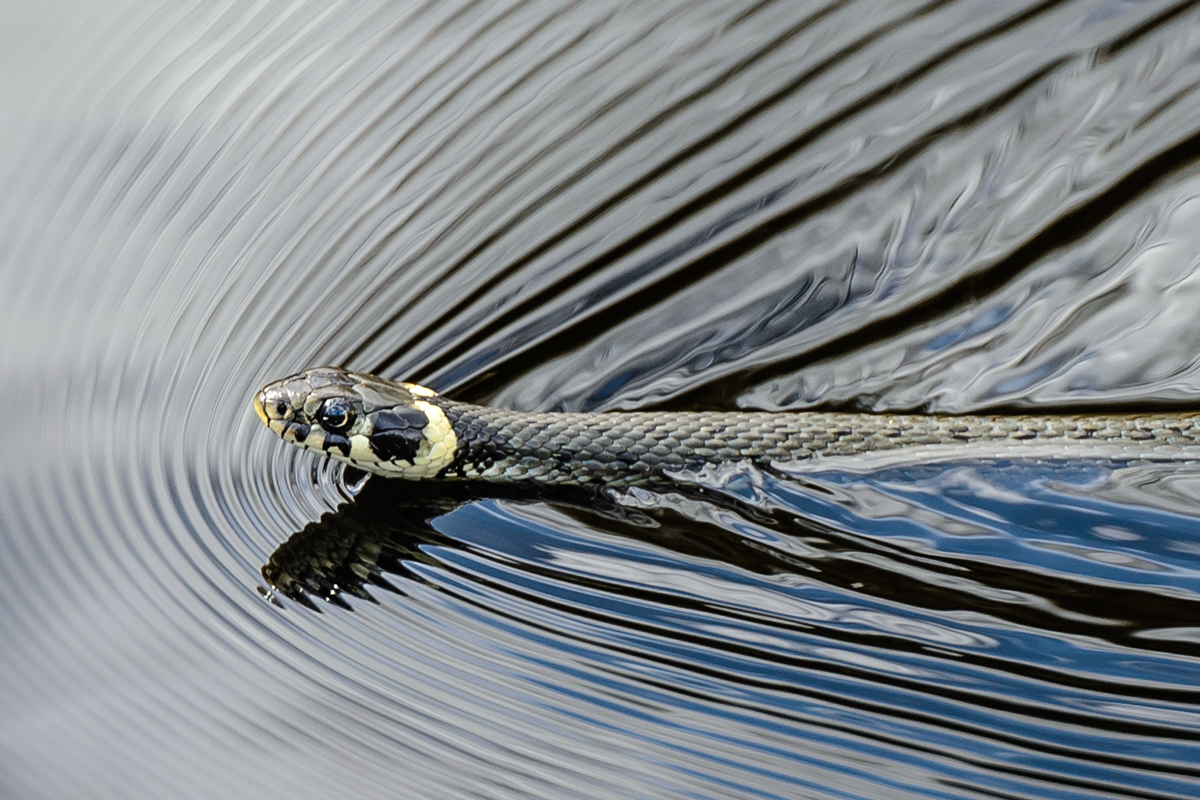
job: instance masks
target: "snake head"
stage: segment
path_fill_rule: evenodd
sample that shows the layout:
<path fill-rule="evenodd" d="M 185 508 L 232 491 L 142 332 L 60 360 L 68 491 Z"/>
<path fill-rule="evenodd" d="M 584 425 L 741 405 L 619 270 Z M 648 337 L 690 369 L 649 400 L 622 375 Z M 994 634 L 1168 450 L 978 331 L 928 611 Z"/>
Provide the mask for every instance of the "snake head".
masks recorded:
<path fill-rule="evenodd" d="M 414 478 L 432 478 L 455 459 L 456 437 L 444 412 L 434 400 L 438 396 L 433 391 L 414 384 L 397 383 L 371 375 L 330 367 L 312 368 L 267 385 L 256 394 L 253 403 L 255 411 L 269 429 L 294 446 L 327 455 L 361 469 L 380 474 Z"/>

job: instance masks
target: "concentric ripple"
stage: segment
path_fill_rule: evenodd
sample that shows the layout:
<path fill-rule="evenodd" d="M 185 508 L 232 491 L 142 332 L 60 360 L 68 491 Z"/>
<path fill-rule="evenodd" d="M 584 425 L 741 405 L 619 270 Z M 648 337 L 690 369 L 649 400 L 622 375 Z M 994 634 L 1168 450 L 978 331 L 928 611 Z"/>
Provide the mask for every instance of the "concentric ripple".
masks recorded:
<path fill-rule="evenodd" d="M 957 459 L 765 474 L 736 470 L 662 493 L 493 495 L 367 480 L 280 444 L 260 427 L 248 399 L 263 382 L 326 362 L 426 383 L 463 399 L 530 408 L 873 406 L 877 409 L 1194 406 L 1200 390 L 1196 329 L 1200 7 L 1170 1 L 693 3 L 164 3 L 130 0 L 49 11 L 14 3 L 0 12 L 0 342 L 0 369 L 10 401 L 0 507 L 0 795 L 18 797 L 211 797 L 1172 798 L 1200 796 L 1200 466 L 1086 461 Z"/>

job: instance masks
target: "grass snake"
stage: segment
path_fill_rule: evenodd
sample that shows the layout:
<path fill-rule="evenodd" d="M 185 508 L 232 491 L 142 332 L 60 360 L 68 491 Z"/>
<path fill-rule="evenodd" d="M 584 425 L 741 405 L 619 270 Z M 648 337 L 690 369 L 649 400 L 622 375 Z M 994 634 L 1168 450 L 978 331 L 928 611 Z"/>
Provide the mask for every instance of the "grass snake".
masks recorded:
<path fill-rule="evenodd" d="M 1035 455 L 1104 456 L 1124 460 L 1200 458 L 1200 412 L 1086 415 L 939 415 L 809 412 L 722 411 L 559 412 L 533 413 L 480 406 L 451 400 L 423 387 L 332 367 L 310 369 L 267 385 L 254 398 L 254 410 L 268 427 L 287 442 L 379 475 L 412 479 L 464 480 L 626 488 L 669 480 L 681 473 L 732 462 L 750 462 L 759 467 L 793 467 L 842 456 L 857 460 L 883 453 L 908 454 L 943 452 L 971 456 Z"/>

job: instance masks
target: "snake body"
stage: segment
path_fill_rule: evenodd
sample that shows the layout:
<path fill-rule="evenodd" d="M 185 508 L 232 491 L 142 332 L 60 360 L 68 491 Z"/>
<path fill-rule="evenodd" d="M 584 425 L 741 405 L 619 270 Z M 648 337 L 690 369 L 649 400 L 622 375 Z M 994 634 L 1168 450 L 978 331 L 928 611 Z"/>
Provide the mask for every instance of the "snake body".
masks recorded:
<path fill-rule="evenodd" d="M 1200 412 L 1132 415 L 1076 415 L 966 416 L 811 412 L 687 412 L 529 413 L 456 402 L 423 387 L 329 366 L 305 371 L 265 386 L 254 398 L 254 408 L 264 423 L 288 442 L 379 475 L 421 480 L 464 480 L 631 487 L 667 480 L 678 473 L 731 462 L 749 462 L 761 467 L 803 463 L 831 457 L 861 457 L 878 453 L 946 449 L 965 453 L 1039 453 L 1039 449 L 1083 456 L 1100 453 L 1121 458 L 1200 458 Z"/>

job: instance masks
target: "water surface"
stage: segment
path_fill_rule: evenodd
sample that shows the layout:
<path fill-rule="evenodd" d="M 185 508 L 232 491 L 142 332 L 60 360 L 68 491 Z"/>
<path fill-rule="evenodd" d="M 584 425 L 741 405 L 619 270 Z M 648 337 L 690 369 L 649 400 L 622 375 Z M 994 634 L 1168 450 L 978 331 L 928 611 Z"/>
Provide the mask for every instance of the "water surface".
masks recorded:
<path fill-rule="evenodd" d="M 771 474 L 736 472 L 710 484 L 622 498 L 409 489 L 351 475 L 273 440 L 248 407 L 257 386 L 303 367 L 331 363 L 424 383 L 458 398 L 528 409 L 731 408 L 978 411 L 1190 408 L 1200 396 L 1197 254 L 1200 250 L 1200 7 L 1166 2 L 695 3 L 128 3 L 5 10 L 0 65 L 0 364 L 12 410 L 0 496 L 0 794 L 21 798 L 215 796 L 1034 798 L 1200 797 L 1200 467 L 1190 464 L 969 458 Z"/>

